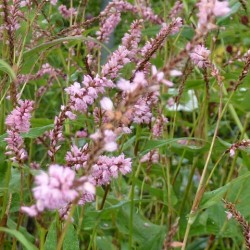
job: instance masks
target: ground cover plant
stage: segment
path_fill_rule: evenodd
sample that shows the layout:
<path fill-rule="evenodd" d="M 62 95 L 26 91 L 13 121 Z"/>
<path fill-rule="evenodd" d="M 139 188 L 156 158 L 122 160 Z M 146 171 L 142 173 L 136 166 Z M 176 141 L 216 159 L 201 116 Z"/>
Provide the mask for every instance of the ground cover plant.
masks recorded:
<path fill-rule="evenodd" d="M 250 111 L 250 85 L 249 80 L 250 54 L 249 1 L 188 0 L 178 1 L 117 0 L 109 1 L 73 0 L 2 0 L 0 6 L 1 15 L 0 38 L 1 55 L 0 68 L 0 249 L 69 249 L 157 249 L 250 249 L 250 193 L 249 125 Z"/>

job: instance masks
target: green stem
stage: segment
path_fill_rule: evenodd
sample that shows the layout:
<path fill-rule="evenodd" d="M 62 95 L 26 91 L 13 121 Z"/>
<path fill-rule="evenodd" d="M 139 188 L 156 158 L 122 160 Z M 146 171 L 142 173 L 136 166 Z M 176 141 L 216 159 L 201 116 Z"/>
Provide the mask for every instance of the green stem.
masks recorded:
<path fill-rule="evenodd" d="M 94 228 L 92 233 L 90 239 L 89 245 L 87 250 L 95 250 L 96 249 L 95 244 L 93 247 L 94 241 L 95 236 L 96 238 L 96 232 L 97 224 L 95 228 Z"/>
<path fill-rule="evenodd" d="M 110 184 L 108 184 L 105 188 L 105 192 L 100 206 L 99 210 L 102 210 L 104 206 L 106 199 L 110 189 Z"/>
<path fill-rule="evenodd" d="M 171 225 L 171 221 L 173 208 L 172 205 L 171 192 L 172 188 L 171 185 L 170 170 L 170 166 L 169 162 L 165 162 L 167 163 L 166 166 L 166 176 L 167 192 L 167 198 L 168 204 L 166 213 L 168 214 L 168 226 L 170 229 Z"/>
<path fill-rule="evenodd" d="M 135 171 L 133 171 L 132 176 L 133 174 L 132 179 L 132 185 L 130 195 L 130 213 L 129 230 L 129 249 L 132 249 L 133 237 L 133 217 L 134 201 L 134 196 L 135 180 Z"/>
<path fill-rule="evenodd" d="M 199 184 L 194 200 L 190 213 L 184 237 L 183 244 L 181 250 L 185 250 L 190 230 L 192 225 L 195 220 L 197 215 L 197 211 L 204 192 L 205 192 L 206 176 L 208 169 L 209 162 L 214 148 L 215 143 L 219 128 L 220 122 L 222 118 L 223 114 L 222 105 L 222 86 L 220 86 L 220 100 L 218 118 L 216 125 L 216 126 L 208 154 Z M 225 112 L 225 107 L 224 110 Z"/>
<path fill-rule="evenodd" d="M 40 238 L 39 243 L 40 243 L 39 248 L 39 250 L 44 250 L 44 246 L 46 233 L 47 231 L 42 227 L 40 227 L 39 238 Z"/>
<path fill-rule="evenodd" d="M 67 231 L 69 225 L 72 223 L 71 220 L 73 216 L 74 212 L 76 208 L 76 204 L 73 204 L 70 210 L 70 212 L 64 226 L 58 241 L 57 248 L 55 249 L 60 250 L 62 249 L 62 247 L 65 235 Z"/>
<path fill-rule="evenodd" d="M 3 197 L 2 210 L 1 214 L 1 218 L 2 220 L 5 214 L 6 210 L 6 209 L 8 205 L 9 189 L 8 186 L 9 188 L 9 184 L 11 177 L 11 163 L 8 163 L 7 172 L 6 170 L 5 179 L 5 189 Z"/>
<path fill-rule="evenodd" d="M 219 163 L 222 159 L 225 154 L 224 152 L 217 161 L 214 166 L 208 178 L 207 177 L 206 186 L 207 186 L 209 182 L 213 175 L 213 174 Z"/>
<path fill-rule="evenodd" d="M 135 184 L 136 174 L 140 174 L 133 168 L 132 169 L 132 176 L 131 181 L 132 179 L 131 186 L 132 184 L 129 194 L 129 198 L 131 202 L 130 205 L 130 213 L 129 230 L 129 249 L 132 249 L 133 237 L 133 218 L 134 200 L 134 192 Z M 136 128 L 136 136 L 135 147 L 134 151 L 135 157 L 137 157 L 138 149 L 138 144 L 140 137 L 141 132 L 141 128 L 142 127 L 138 126 Z"/>

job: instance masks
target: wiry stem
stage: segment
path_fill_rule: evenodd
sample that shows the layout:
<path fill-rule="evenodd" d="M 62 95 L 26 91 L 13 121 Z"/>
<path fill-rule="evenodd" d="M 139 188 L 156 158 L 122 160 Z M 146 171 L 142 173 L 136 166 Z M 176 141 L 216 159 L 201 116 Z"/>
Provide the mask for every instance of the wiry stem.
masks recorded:
<path fill-rule="evenodd" d="M 205 191 L 206 185 L 206 176 L 208 169 L 209 162 L 214 148 L 215 143 L 219 128 L 220 123 L 222 116 L 222 85 L 220 85 L 220 101 L 218 114 L 218 118 L 216 126 L 208 154 L 203 171 L 201 177 L 199 184 L 194 200 L 190 213 L 188 223 L 186 229 L 183 243 L 182 250 L 185 250 L 188 238 L 189 233 L 192 225 L 196 218 L 199 205 Z"/>

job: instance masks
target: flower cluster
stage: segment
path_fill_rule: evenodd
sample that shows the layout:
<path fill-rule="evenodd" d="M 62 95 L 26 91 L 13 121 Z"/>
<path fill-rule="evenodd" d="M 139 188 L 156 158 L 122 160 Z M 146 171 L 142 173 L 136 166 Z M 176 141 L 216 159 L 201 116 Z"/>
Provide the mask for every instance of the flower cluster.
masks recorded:
<path fill-rule="evenodd" d="M 5 4 L 5 0 L 1 6 L 3 9 L 3 11 L 2 16 L 3 14 L 5 19 L 5 23 L 4 27 L 7 31 L 12 32 L 18 30 L 20 27 L 20 19 L 23 19 L 24 17 L 23 13 L 19 10 L 20 6 L 20 2 L 18 1 L 13 1 L 13 4 L 8 6 L 6 5 Z"/>
<path fill-rule="evenodd" d="M 174 35 L 174 34 L 178 33 L 183 24 L 182 23 L 182 19 L 178 17 L 178 18 L 172 20 L 171 24 L 163 23 L 162 24 L 161 30 L 160 30 L 155 39 L 151 39 L 151 40 L 146 42 L 145 46 L 141 49 L 141 54 L 142 56 L 146 56 L 149 52 L 153 50 L 153 54 L 155 51 L 154 47 L 157 46 L 162 45 L 162 44 L 168 35 L 170 34 Z M 159 43 L 161 44 L 158 44 Z"/>
<path fill-rule="evenodd" d="M 118 146 L 116 142 L 116 140 L 117 136 L 115 132 L 109 129 L 103 130 L 105 131 L 98 130 L 93 134 L 90 136 L 97 144 L 100 141 L 102 141 L 104 145 L 103 144 L 103 148 L 105 151 L 112 152 L 117 150 Z"/>
<path fill-rule="evenodd" d="M 57 4 L 58 0 L 50 0 L 51 5 L 55 5 L 54 6 Z"/>
<path fill-rule="evenodd" d="M 68 106 L 63 106 L 62 104 L 61 109 L 61 111 L 58 116 L 55 116 L 54 123 L 54 127 L 53 129 L 49 131 L 50 145 L 48 152 L 48 154 L 53 161 L 54 161 L 54 157 L 56 152 L 60 149 L 61 145 L 57 145 L 59 141 L 63 141 L 64 140 L 63 133 L 63 127 L 64 121 L 68 118 L 72 120 L 73 120 L 77 117 L 71 112 L 71 108 L 68 104 Z"/>
<path fill-rule="evenodd" d="M 132 163 L 130 158 L 125 158 L 124 154 L 122 154 L 117 157 L 99 156 L 98 160 L 94 166 L 92 167 L 92 171 L 90 177 L 90 182 L 97 186 L 104 185 L 109 184 L 112 178 L 117 178 L 119 173 L 119 172 L 124 175 L 130 172 Z"/>
<path fill-rule="evenodd" d="M 127 48 L 128 52 L 129 50 L 129 54 L 128 56 L 131 61 L 136 61 L 136 57 L 139 49 L 138 46 L 139 43 L 141 39 L 141 34 L 142 24 L 143 20 L 135 20 L 131 25 L 131 27 L 128 34 L 127 32 L 122 39 L 122 45 Z"/>
<path fill-rule="evenodd" d="M 249 223 L 236 208 L 235 204 L 232 203 L 224 199 L 223 200 L 225 206 L 228 211 L 226 211 L 227 215 L 228 220 L 229 219 L 233 218 L 238 222 L 242 229 L 245 241 L 246 249 L 250 249 L 250 227 Z"/>
<path fill-rule="evenodd" d="M 66 163 L 66 164 L 68 167 L 72 167 L 77 170 L 85 167 L 88 159 L 88 144 L 85 144 L 82 148 L 78 148 L 76 145 L 72 145 L 71 148 L 71 150 L 67 152 L 65 157 Z"/>
<path fill-rule="evenodd" d="M 208 0 L 200 0 L 198 4 L 197 5 L 199 9 L 198 16 L 198 28 L 201 33 L 205 30 L 214 28 L 214 24 L 212 22 L 212 18 L 214 17 L 218 17 L 227 15 L 230 11 L 229 5 L 227 0 L 226 1 L 212 0 L 214 1 Z"/>
<path fill-rule="evenodd" d="M 171 10 L 171 11 L 168 16 L 172 19 L 177 17 L 182 10 L 183 9 L 183 5 L 182 1 L 178 0 L 179 1 L 176 1 L 172 9 Z"/>
<path fill-rule="evenodd" d="M 108 42 L 110 34 L 114 31 L 115 27 L 118 25 L 121 20 L 121 16 L 120 12 L 115 12 L 106 18 L 102 20 L 104 21 L 101 24 L 100 30 L 96 32 L 97 38 L 97 39 L 101 41 Z"/>
<path fill-rule="evenodd" d="M 144 87 L 148 86 L 148 83 L 143 72 L 136 72 L 135 76 L 133 80 L 134 81 L 129 81 L 121 78 L 117 83 L 117 85 L 118 89 L 122 90 L 125 94 L 133 93 L 137 88 Z"/>
<path fill-rule="evenodd" d="M 172 34 L 173 35 L 177 33 L 180 29 L 182 26 L 182 19 L 178 17 L 178 18 L 172 20 L 171 24 L 162 23 L 162 27 L 160 31 L 157 35 L 155 39 L 150 38 L 150 41 L 147 41 L 143 48 L 141 50 L 141 54 L 142 58 L 137 64 L 136 68 L 136 72 L 145 70 L 150 65 L 149 62 L 150 59 L 155 53 L 163 44 L 165 40 L 168 36 Z"/>
<path fill-rule="evenodd" d="M 160 115 L 156 120 L 155 118 L 152 120 L 155 120 L 155 122 L 152 128 L 152 133 L 155 138 L 161 137 L 163 132 L 164 125 L 167 123 L 168 123 L 168 119 L 162 115 Z"/>
<path fill-rule="evenodd" d="M 115 11 L 124 12 L 130 12 L 137 15 L 139 12 L 142 17 L 144 19 L 156 24 L 161 24 L 163 21 L 163 19 L 154 13 L 152 9 L 148 6 L 142 6 L 144 5 L 136 6 L 135 6 L 128 2 L 123 0 L 112 0 L 114 1 L 110 2 L 103 12 L 101 14 L 102 16 L 106 16 L 107 15 L 115 9 Z"/>
<path fill-rule="evenodd" d="M 75 8 L 72 8 L 74 7 L 68 9 L 65 5 L 60 5 L 58 9 L 63 18 L 68 19 L 73 16 L 77 14 L 77 12 Z"/>
<path fill-rule="evenodd" d="M 118 75 L 119 70 L 123 68 L 124 66 L 125 65 L 130 62 L 129 56 L 130 54 L 129 50 L 124 46 L 121 45 L 116 51 L 114 51 L 105 65 L 103 65 L 102 70 L 102 76 L 105 77 L 116 78 Z"/>
<path fill-rule="evenodd" d="M 133 122 L 139 124 L 143 123 L 148 124 L 150 123 L 153 116 L 151 110 L 151 101 L 144 97 L 141 97 L 136 103 L 133 108 L 133 113 L 132 111 L 133 117 Z"/>
<path fill-rule="evenodd" d="M 202 45 L 197 45 L 191 53 L 190 52 L 190 57 L 194 64 L 198 66 L 197 67 L 201 68 L 205 67 L 208 63 L 209 56 L 211 52 Z"/>
<path fill-rule="evenodd" d="M 31 0 L 24 0 L 20 1 L 20 7 L 31 6 L 32 2 Z"/>
<path fill-rule="evenodd" d="M 145 123 L 145 124 L 149 124 L 150 123 L 153 116 L 152 111 L 152 107 L 158 102 L 159 98 L 159 91 L 157 90 L 155 91 L 153 91 L 142 97 L 140 97 L 136 103 L 133 108 L 133 121 L 138 124 Z"/>
<path fill-rule="evenodd" d="M 6 155 L 11 156 L 13 156 L 9 159 L 14 162 L 18 162 L 20 164 L 27 159 L 27 153 L 24 147 L 24 141 L 20 134 L 17 131 L 13 130 L 7 130 L 7 134 L 8 134 L 7 138 L 5 138 L 6 143 L 7 141 L 6 151 Z"/>
<path fill-rule="evenodd" d="M 21 207 L 21 211 L 25 212 L 30 216 L 35 216 L 47 209 L 52 210 L 59 209 L 65 207 L 68 203 L 72 202 L 79 197 L 79 195 L 86 191 L 92 193 L 96 192 L 94 186 L 89 183 L 86 178 L 77 179 L 74 171 L 69 168 L 56 165 L 51 165 L 49 168 L 48 173 L 43 172 L 35 177 L 35 183 L 36 185 L 33 189 L 33 193 L 36 203 L 30 207 Z"/>
<path fill-rule="evenodd" d="M 86 112 L 89 105 L 93 104 L 93 103 L 98 96 L 98 94 L 106 92 L 105 91 L 105 87 L 109 87 L 110 88 L 114 86 L 113 81 L 109 80 L 104 77 L 99 77 L 98 75 L 94 78 L 88 75 L 85 75 L 81 85 L 80 83 L 76 82 L 74 84 L 69 87 L 65 89 L 66 93 L 70 95 L 70 101 L 72 110 L 84 113 L 85 112 Z"/>
<path fill-rule="evenodd" d="M 7 132 L 8 136 L 5 140 L 7 143 L 6 151 L 7 149 L 6 155 L 14 156 L 11 159 L 12 161 L 22 163 L 27 157 L 27 153 L 24 148 L 24 143 L 23 139 L 20 134 L 21 133 L 28 132 L 30 127 L 30 123 L 31 113 L 33 110 L 34 101 L 24 100 L 20 100 L 18 101 L 18 105 L 7 117 L 5 123 L 7 127 Z"/>
<path fill-rule="evenodd" d="M 245 149 L 249 147 L 250 145 L 250 141 L 249 139 L 247 140 L 243 140 L 239 142 L 237 142 L 231 145 L 231 147 L 225 152 L 229 152 L 230 156 L 233 157 L 234 157 L 237 149 Z"/>
<path fill-rule="evenodd" d="M 36 74 L 31 74 L 27 75 L 23 74 L 19 74 L 17 77 L 17 83 L 19 84 L 23 84 L 23 83 L 39 79 L 46 75 L 50 76 L 49 77 L 49 82 L 51 82 L 51 80 L 59 76 L 60 76 L 64 77 L 64 73 L 60 70 L 56 69 L 49 64 L 47 63 L 46 63 L 41 66 L 41 69 L 38 70 Z"/>
<path fill-rule="evenodd" d="M 158 150 L 153 150 L 149 152 L 144 155 L 140 160 L 141 163 L 146 163 L 144 162 L 153 163 L 158 163 L 159 161 L 159 154 Z"/>
<path fill-rule="evenodd" d="M 18 106 L 7 116 L 5 124 L 11 129 L 14 129 L 19 132 L 28 132 L 30 127 L 30 123 L 31 113 L 33 109 L 34 102 L 33 101 L 25 100 L 19 100 L 18 103 L 19 106 Z"/>

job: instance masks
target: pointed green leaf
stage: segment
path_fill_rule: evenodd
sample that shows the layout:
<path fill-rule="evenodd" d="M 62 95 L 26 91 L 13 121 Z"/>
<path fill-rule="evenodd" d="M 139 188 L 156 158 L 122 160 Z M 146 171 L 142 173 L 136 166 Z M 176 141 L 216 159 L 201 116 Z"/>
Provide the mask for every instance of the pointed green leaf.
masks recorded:
<path fill-rule="evenodd" d="M 14 229 L 10 229 L 2 227 L 0 227 L 0 231 L 3 232 L 4 232 L 14 237 L 28 250 L 37 250 L 36 246 L 31 243 L 25 238 L 23 234 L 18 231 Z"/>
<path fill-rule="evenodd" d="M 15 72 L 13 70 L 9 64 L 4 61 L 5 60 L 0 59 L 0 71 L 2 71 L 8 74 L 12 79 L 12 80 L 16 78 Z"/>
<path fill-rule="evenodd" d="M 76 231 L 73 225 L 74 224 L 70 224 L 66 233 L 63 244 L 63 250 L 77 250 L 81 249 L 79 247 L 79 242 Z"/>
<path fill-rule="evenodd" d="M 48 232 L 45 242 L 44 249 L 47 250 L 56 249 L 57 243 L 57 236 L 56 225 L 56 221 L 54 221 L 51 225 Z"/>

